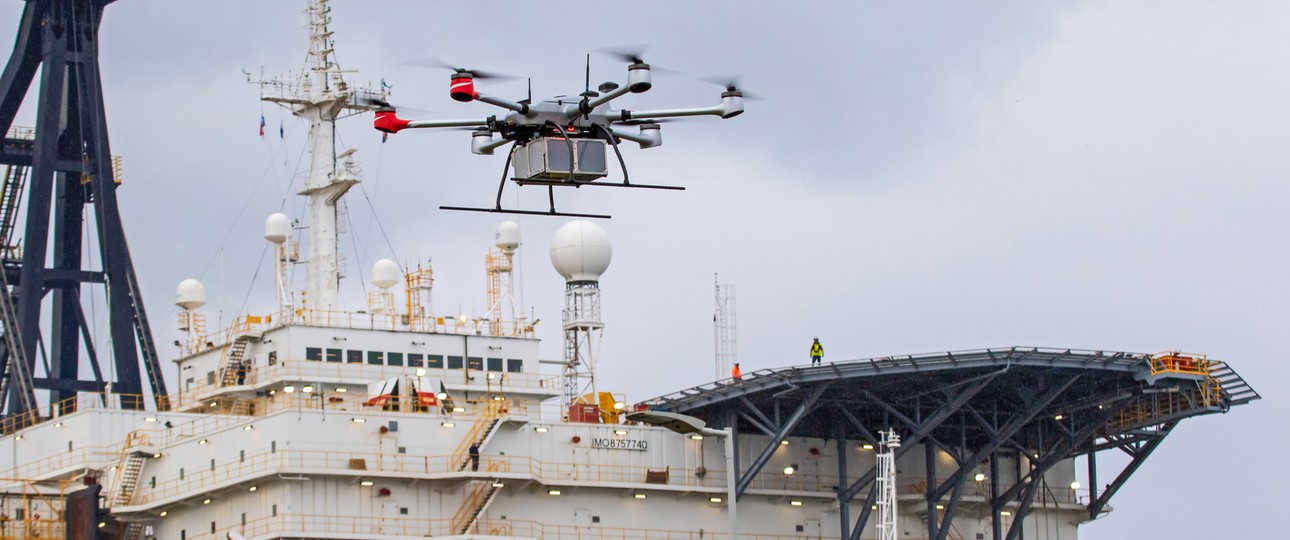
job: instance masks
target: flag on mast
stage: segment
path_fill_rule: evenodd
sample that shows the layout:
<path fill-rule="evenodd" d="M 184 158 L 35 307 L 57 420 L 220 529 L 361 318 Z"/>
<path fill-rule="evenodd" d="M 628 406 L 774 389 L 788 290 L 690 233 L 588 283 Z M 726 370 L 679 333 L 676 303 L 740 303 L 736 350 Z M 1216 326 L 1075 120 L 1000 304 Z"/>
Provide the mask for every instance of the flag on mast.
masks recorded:
<path fill-rule="evenodd" d="M 264 115 L 262 114 L 260 119 L 259 134 L 262 139 L 265 135 L 265 131 L 266 121 Z"/>

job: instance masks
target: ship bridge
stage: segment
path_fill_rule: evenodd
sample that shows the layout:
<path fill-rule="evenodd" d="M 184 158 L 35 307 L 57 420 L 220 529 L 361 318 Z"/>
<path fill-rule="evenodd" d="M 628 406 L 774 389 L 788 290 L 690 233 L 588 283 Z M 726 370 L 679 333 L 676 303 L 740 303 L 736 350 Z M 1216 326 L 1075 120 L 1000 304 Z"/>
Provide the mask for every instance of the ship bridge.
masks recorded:
<path fill-rule="evenodd" d="M 928 475 L 905 491 L 925 506 L 928 538 L 951 538 L 956 511 L 964 514 L 964 488 L 980 495 L 971 514 L 991 514 L 995 539 L 1018 537 L 1031 506 L 1051 493 L 1045 474 L 1060 464 L 1073 468 L 1072 459 L 1086 459 L 1087 490 L 1072 481 L 1067 502 L 1081 505 L 1091 520 L 1107 512 L 1110 499 L 1183 419 L 1217 413 L 1261 398 L 1229 365 L 1200 355 L 1171 352 L 1157 354 L 1020 347 L 1004 348 L 886 357 L 762 370 L 673 393 L 646 402 L 649 408 L 693 415 L 713 425 L 769 441 L 760 452 L 738 457 L 740 496 L 789 437 L 829 439 L 838 444 L 838 477 L 850 480 L 857 471 L 868 471 L 856 480 L 835 482 L 843 537 L 855 539 L 865 527 L 876 496 L 873 461 L 849 464 L 846 449 L 859 444 L 867 450 L 878 446 L 878 430 L 894 429 L 904 440 L 895 457 L 919 450 L 925 453 Z M 1099 469 L 1098 454 L 1109 451 L 1126 453 L 1129 463 L 1109 471 Z M 864 501 L 854 522 L 849 514 L 853 502 Z M 1000 462 L 1013 465 L 1017 470 L 999 472 Z"/>

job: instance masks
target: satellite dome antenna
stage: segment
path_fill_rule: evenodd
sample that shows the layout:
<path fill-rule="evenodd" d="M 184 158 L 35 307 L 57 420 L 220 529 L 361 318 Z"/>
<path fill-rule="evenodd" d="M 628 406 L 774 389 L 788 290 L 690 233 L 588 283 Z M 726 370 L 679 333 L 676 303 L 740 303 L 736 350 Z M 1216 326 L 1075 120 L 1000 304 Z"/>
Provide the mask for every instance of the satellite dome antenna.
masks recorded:
<path fill-rule="evenodd" d="M 566 413 L 571 405 L 585 402 L 584 396 L 589 395 L 598 398 L 595 381 L 596 360 L 603 333 L 604 324 L 601 319 L 599 278 L 607 269 L 612 258 L 612 248 L 607 233 L 599 226 L 587 219 L 568 222 L 555 233 L 550 250 L 553 267 L 566 279 L 565 302 L 563 321 L 565 348 L 562 403 Z"/>
<path fill-rule="evenodd" d="M 500 252 L 489 251 L 486 257 L 486 270 L 488 286 L 488 312 L 485 318 L 489 321 L 489 331 L 491 335 L 521 335 L 525 333 L 527 325 L 524 317 L 516 311 L 513 272 L 515 252 L 521 245 L 519 225 L 512 221 L 504 221 L 498 225 L 495 235 L 495 245 Z"/>

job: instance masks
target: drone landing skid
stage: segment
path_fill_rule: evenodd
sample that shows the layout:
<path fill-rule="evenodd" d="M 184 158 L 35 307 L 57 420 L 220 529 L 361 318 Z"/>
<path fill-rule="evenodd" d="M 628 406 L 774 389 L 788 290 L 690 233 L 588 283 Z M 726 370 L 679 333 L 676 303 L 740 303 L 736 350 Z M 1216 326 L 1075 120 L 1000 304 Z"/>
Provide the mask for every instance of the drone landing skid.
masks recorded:
<path fill-rule="evenodd" d="M 561 187 L 565 186 L 570 187 L 596 186 L 611 187 L 634 188 L 668 190 L 685 190 L 686 188 L 682 186 L 674 186 L 611 182 L 570 182 L 561 180 L 529 179 L 511 178 L 519 186 L 531 185 L 552 186 Z"/>
<path fill-rule="evenodd" d="M 560 212 L 552 210 L 548 211 L 522 210 L 498 208 L 481 208 L 446 206 L 439 206 L 441 210 L 493 213 L 527 215 L 534 215 L 564 217 L 590 218 L 595 219 L 610 219 L 611 215 L 578 213 Z"/>

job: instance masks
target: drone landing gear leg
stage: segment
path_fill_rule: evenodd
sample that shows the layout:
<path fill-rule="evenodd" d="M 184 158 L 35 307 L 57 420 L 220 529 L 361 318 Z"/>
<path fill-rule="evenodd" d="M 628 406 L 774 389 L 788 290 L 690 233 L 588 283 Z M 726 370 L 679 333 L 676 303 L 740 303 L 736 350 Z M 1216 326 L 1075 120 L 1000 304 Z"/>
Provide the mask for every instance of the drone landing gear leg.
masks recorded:
<path fill-rule="evenodd" d="M 539 215 L 569 217 L 577 217 L 603 219 L 611 219 L 610 215 L 556 212 L 554 198 L 554 186 L 548 185 L 550 211 L 534 211 L 503 209 L 502 204 L 502 197 L 513 154 L 509 152 L 504 165 L 502 177 L 500 181 L 494 208 L 479 208 L 448 206 L 439 206 L 441 210 L 463 211 L 493 213 L 528 215 Z"/>

